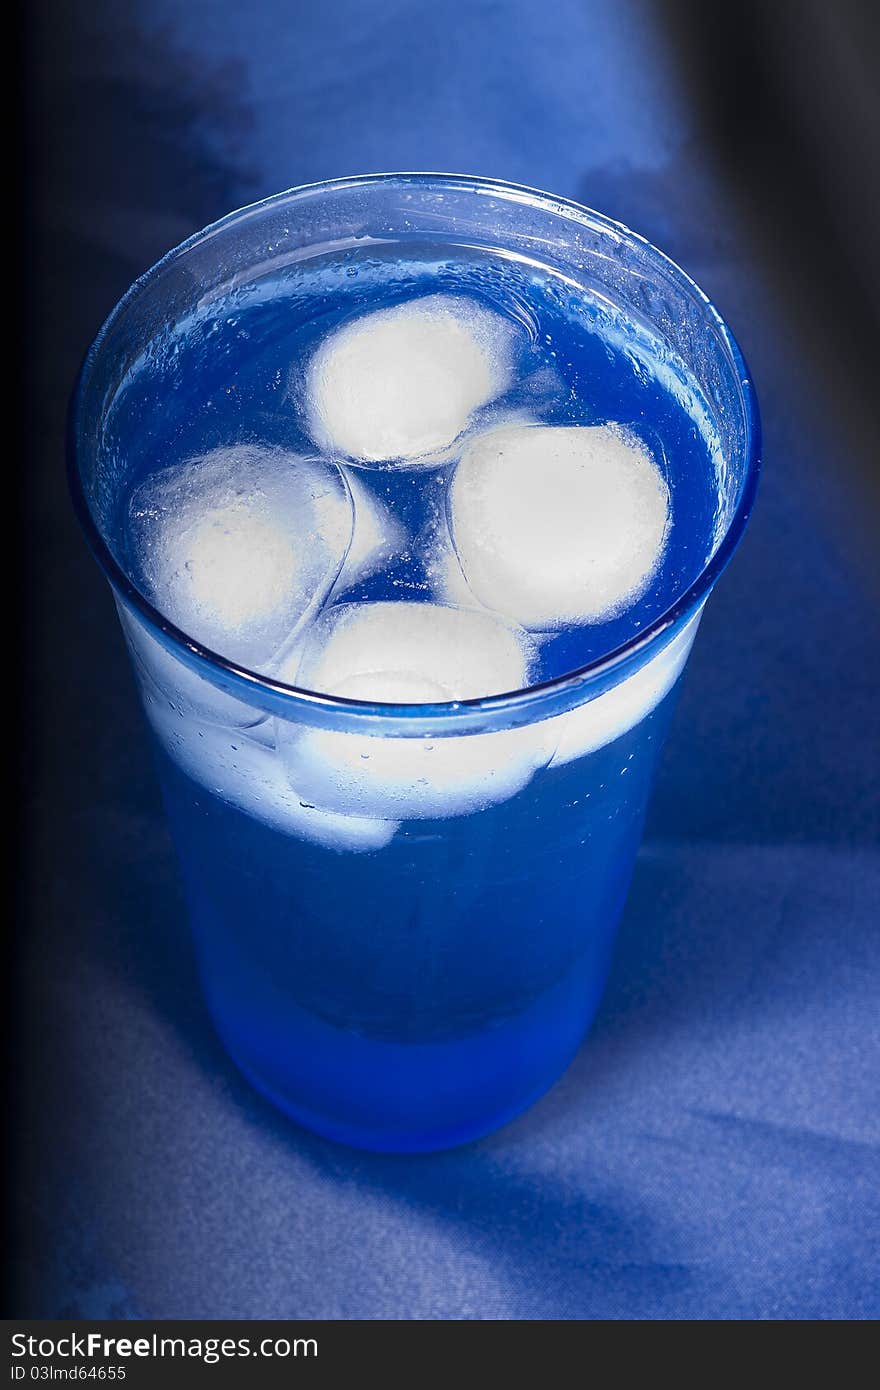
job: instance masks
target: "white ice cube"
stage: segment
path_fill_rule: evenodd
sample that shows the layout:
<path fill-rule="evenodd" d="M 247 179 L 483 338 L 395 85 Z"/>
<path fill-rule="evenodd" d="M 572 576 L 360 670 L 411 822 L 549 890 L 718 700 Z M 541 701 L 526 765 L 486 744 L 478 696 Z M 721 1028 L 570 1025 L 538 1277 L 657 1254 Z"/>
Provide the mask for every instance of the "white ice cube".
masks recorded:
<path fill-rule="evenodd" d="M 467 583 L 479 602 L 536 632 L 613 617 L 643 591 L 660 561 L 668 530 L 669 491 L 663 474 L 642 443 L 616 427 L 574 427 L 529 425 L 493 430 L 474 438 L 465 448 L 449 489 L 448 510 L 454 545 Z"/>
<path fill-rule="evenodd" d="M 326 810 L 394 820 L 419 819 L 459 815 L 504 801 L 523 788 L 550 755 L 543 732 L 532 727 L 456 736 L 381 736 L 364 720 L 363 732 L 344 732 L 292 724 L 276 720 L 278 748 L 285 758 L 291 783 L 310 801 Z M 323 614 L 309 635 L 297 677 L 300 686 L 352 699 L 404 704 L 454 701 L 507 692 L 526 685 L 534 654 L 528 635 L 488 614 L 427 603 L 387 602 L 341 605 Z"/>
<path fill-rule="evenodd" d="M 352 539 L 353 511 L 349 491 L 340 470 L 330 462 L 297 456 L 276 447 L 244 445 L 218 449 L 155 474 L 134 491 L 130 505 L 130 532 L 136 563 L 152 600 L 169 619 L 197 641 L 235 662 L 265 671 L 302 623 L 326 598 L 342 567 Z"/>
<path fill-rule="evenodd" d="M 306 413 L 312 438 L 327 452 L 363 462 L 411 461 L 447 447 L 465 430 L 473 412 L 506 390 L 510 384 L 517 332 L 512 322 L 467 297 L 435 294 L 367 314 L 338 328 L 318 347 L 307 368 L 305 386 Z"/>

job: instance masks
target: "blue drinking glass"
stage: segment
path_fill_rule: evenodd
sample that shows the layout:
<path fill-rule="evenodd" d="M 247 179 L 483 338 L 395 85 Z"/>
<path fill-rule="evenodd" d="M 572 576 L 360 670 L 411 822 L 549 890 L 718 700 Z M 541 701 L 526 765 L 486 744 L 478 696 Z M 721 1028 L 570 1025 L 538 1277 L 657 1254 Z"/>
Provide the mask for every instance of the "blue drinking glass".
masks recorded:
<path fill-rule="evenodd" d="M 295 189 L 230 215 L 174 250 L 136 282 L 104 324 L 84 362 L 70 412 L 70 476 L 76 511 L 113 592 L 156 747 L 162 789 L 184 881 L 205 995 L 224 1046 L 252 1083 L 295 1119 L 326 1136 L 363 1148 L 410 1152 L 448 1147 L 487 1133 L 519 1113 L 547 1089 L 571 1060 L 598 1006 L 639 842 L 649 793 L 676 690 L 707 597 L 738 543 L 753 505 L 759 466 L 759 419 L 749 375 L 731 333 L 702 291 L 651 244 L 614 222 L 558 197 L 494 181 L 446 175 L 390 175 L 346 179 Z M 126 436 L 113 411 L 160 333 L 222 306 L 266 269 L 356 243 L 420 239 L 488 249 L 539 264 L 614 305 L 698 385 L 719 443 L 715 519 L 689 578 L 666 610 L 616 649 L 553 680 L 505 695 L 436 704 L 384 704 L 324 695 L 257 674 L 207 649 L 163 614 L 137 585 L 118 517 L 128 478 Z M 312 792 L 314 767 L 332 770 L 332 795 Z"/>

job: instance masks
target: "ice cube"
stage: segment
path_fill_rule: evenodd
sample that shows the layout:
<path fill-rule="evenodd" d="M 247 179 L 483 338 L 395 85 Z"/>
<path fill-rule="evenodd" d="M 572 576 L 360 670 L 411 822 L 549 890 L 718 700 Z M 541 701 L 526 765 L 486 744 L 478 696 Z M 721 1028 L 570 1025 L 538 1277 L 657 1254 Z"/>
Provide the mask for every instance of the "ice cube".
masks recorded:
<path fill-rule="evenodd" d="M 475 301 L 461 296 L 434 294 L 367 314 L 338 328 L 318 347 L 307 368 L 305 386 L 306 411 L 312 438 L 327 452 L 363 462 L 413 461 L 447 447 L 465 430 L 473 412 L 506 390 L 511 380 L 517 332 L 512 322 Z"/>
<path fill-rule="evenodd" d="M 529 425 L 488 431 L 466 445 L 450 486 L 447 508 L 454 544 L 466 581 L 478 602 L 538 632 L 610 618 L 642 594 L 660 560 L 668 531 L 669 491 L 664 476 L 643 443 L 615 426 L 579 427 Z"/>
<path fill-rule="evenodd" d="M 337 465 L 322 460 L 300 457 L 276 447 L 243 445 L 217 449 L 156 473 L 135 490 L 130 503 L 130 533 L 135 563 L 149 595 L 167 618 L 197 641 L 235 662 L 263 672 L 326 597 L 342 568 L 352 539 L 353 511 L 349 490 Z"/>
<path fill-rule="evenodd" d="M 391 841 L 398 827 L 393 821 L 336 813 L 316 807 L 292 788 L 284 767 L 273 745 L 266 740 L 265 724 L 249 732 L 220 729 L 181 713 L 145 690 L 145 710 L 158 740 L 181 770 L 216 796 L 274 830 L 341 852 L 368 852 L 381 849 Z"/>
<path fill-rule="evenodd" d="M 308 800 L 327 810 L 397 821 L 460 815 L 504 801 L 523 788 L 550 755 L 542 729 L 522 728 L 455 736 L 383 736 L 364 723 L 363 733 L 306 727 L 277 720 L 277 744 L 286 761 L 290 780 Z M 341 605 L 324 613 L 309 634 L 296 681 L 303 687 L 353 699 L 404 704 L 446 702 L 502 693 L 524 686 L 535 654 L 527 634 L 486 613 L 433 604 L 401 601 Z"/>

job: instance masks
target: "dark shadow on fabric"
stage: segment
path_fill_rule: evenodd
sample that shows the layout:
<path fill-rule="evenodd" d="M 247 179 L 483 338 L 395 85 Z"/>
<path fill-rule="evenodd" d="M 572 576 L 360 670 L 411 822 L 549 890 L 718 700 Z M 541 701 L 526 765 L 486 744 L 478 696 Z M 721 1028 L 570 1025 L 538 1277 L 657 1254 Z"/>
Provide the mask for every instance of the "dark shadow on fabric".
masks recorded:
<path fill-rule="evenodd" d="M 64 427 L 68 399 L 82 354 L 106 314 L 135 277 L 174 243 L 246 199 L 253 179 L 242 159 L 250 120 L 238 62 L 215 71 L 173 44 L 168 33 L 139 29 L 124 7 L 102 3 L 96 6 L 40 3 L 29 8 L 27 31 L 25 311 L 27 367 L 24 420 L 27 488 L 22 499 L 20 533 L 36 539 L 27 547 L 23 652 L 27 671 L 27 735 L 20 747 L 24 800 L 19 949 L 13 988 L 21 1010 L 16 1031 L 16 1074 L 25 1078 L 8 1125 L 10 1181 L 23 1210 L 58 1131 L 75 1118 L 66 1111 L 76 1087 L 63 1087 L 63 1062 L 76 1048 L 38 1021 L 46 1009 L 45 963 L 69 961 L 73 952 L 99 949 L 161 988 L 160 975 L 167 969 L 194 998 L 194 983 L 179 911 L 166 909 L 177 893 L 153 772 L 112 603 L 75 524 L 64 480 Z M 27 1262 L 31 1230 L 20 1228 L 18 1256 Z"/>
<path fill-rule="evenodd" d="M 754 0 L 734 6 L 704 5 L 698 0 L 654 0 L 677 47 L 682 72 L 703 119 L 709 142 L 721 159 L 725 179 L 748 216 L 796 331 L 792 347 L 834 388 L 841 433 L 851 437 L 854 447 L 842 450 L 836 464 L 850 473 L 854 488 L 852 522 L 876 582 L 880 583 L 880 468 L 876 448 L 880 419 L 876 382 L 880 360 L 880 270 L 874 248 L 880 239 L 880 124 L 880 8 L 868 0 L 805 0 L 799 5 L 770 5 Z"/>

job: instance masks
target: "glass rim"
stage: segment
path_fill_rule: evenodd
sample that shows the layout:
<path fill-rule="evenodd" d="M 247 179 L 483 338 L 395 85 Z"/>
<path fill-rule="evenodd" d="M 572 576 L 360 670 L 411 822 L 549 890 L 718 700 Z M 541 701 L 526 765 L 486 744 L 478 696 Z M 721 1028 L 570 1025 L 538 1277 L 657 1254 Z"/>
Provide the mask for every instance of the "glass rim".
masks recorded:
<path fill-rule="evenodd" d="M 75 381 L 67 419 L 67 473 L 75 512 L 96 560 L 113 588 L 164 639 L 221 676 L 224 689 L 235 689 L 244 700 L 258 690 L 269 696 L 277 710 L 306 710 L 318 715 L 448 724 L 473 724 L 478 717 L 504 716 L 594 685 L 607 689 L 617 671 L 623 671 L 684 620 L 696 612 L 727 565 L 740 542 L 753 507 L 761 465 L 761 425 L 757 398 L 750 372 L 734 334 L 708 295 L 680 266 L 645 237 L 616 220 L 565 197 L 525 185 L 473 175 L 436 172 L 396 172 L 346 176 L 299 185 L 235 209 L 180 242 L 136 278 L 105 319 L 87 351 Z M 718 545 L 696 577 L 662 613 L 619 646 L 561 675 L 508 692 L 453 701 L 404 704 L 359 700 L 313 691 L 252 670 L 203 645 L 175 624 L 141 591 L 115 557 L 94 516 L 85 493 L 80 468 L 80 421 L 90 383 L 106 341 L 120 319 L 166 268 L 212 238 L 272 208 L 314 196 L 376 185 L 442 186 L 461 191 L 484 192 L 567 218 L 647 252 L 704 312 L 729 356 L 744 407 L 746 466 L 738 500 Z"/>

